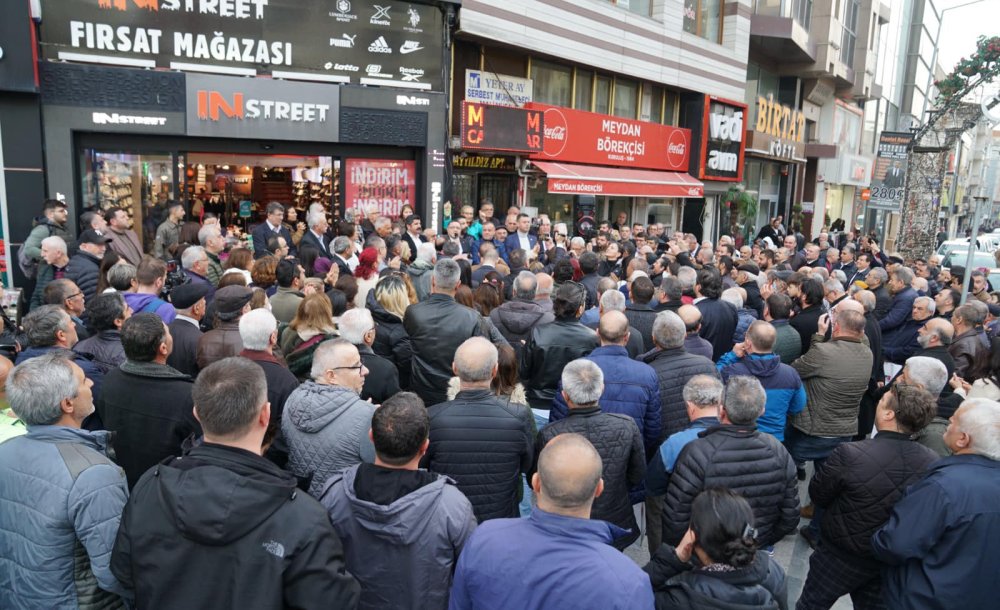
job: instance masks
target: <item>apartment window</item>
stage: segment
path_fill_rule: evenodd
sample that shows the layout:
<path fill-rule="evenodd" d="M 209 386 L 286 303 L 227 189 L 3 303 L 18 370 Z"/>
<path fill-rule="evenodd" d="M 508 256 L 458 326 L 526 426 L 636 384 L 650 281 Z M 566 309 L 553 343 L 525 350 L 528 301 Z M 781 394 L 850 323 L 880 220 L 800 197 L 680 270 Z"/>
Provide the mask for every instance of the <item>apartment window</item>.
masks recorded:
<path fill-rule="evenodd" d="M 532 59 L 531 66 L 531 76 L 533 83 L 533 96 L 535 101 L 560 106 L 570 106 L 572 101 L 572 68 Z"/>
<path fill-rule="evenodd" d="M 612 81 L 611 77 L 602 76 L 598 76 L 596 81 L 595 94 L 595 101 L 593 111 L 602 114 L 610 114 L 611 108 L 611 101 Z"/>
<path fill-rule="evenodd" d="M 677 122 L 679 97 L 677 93 L 672 91 L 665 91 L 664 111 L 662 123 L 664 124 L 677 126 Z"/>
<path fill-rule="evenodd" d="M 810 25 L 811 15 L 813 0 L 793 0 L 792 7 L 792 18 L 804 28 L 808 29 Z"/>
<path fill-rule="evenodd" d="M 621 8 L 640 15 L 649 16 L 651 15 L 651 0 L 607 0 L 611 3 Z"/>
<path fill-rule="evenodd" d="M 574 108 L 581 110 L 590 111 L 592 108 L 593 86 L 594 76 L 593 72 L 584 70 L 577 69 L 576 73 L 575 94 L 575 104 Z"/>
<path fill-rule="evenodd" d="M 848 66 L 853 66 L 854 62 L 854 55 L 858 25 L 858 20 L 860 8 L 859 0 L 846 0 L 845 4 L 843 24 L 843 32 L 841 48 L 841 61 Z"/>
<path fill-rule="evenodd" d="M 685 0 L 683 26 L 685 31 L 711 41 L 721 43 L 722 29 L 722 10 L 723 0 Z"/>
<path fill-rule="evenodd" d="M 613 114 L 619 117 L 631 119 L 635 119 L 637 110 L 638 100 L 638 93 L 639 87 L 638 82 L 624 79 L 617 78 L 615 83 L 614 92 L 614 103 Z"/>
<path fill-rule="evenodd" d="M 639 120 L 648 122 L 661 123 L 662 121 L 663 101 L 664 91 L 661 87 L 644 84 L 642 91 L 642 105 L 640 113 Z"/>

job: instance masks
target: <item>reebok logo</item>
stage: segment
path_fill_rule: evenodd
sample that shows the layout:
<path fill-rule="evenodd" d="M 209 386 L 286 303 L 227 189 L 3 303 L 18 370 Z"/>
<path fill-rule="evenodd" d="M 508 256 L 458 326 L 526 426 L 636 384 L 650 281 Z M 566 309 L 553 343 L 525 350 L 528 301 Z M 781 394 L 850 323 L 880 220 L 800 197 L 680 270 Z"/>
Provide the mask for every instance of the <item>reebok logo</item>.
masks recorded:
<path fill-rule="evenodd" d="M 418 51 L 423 49 L 424 47 L 421 46 L 419 41 L 415 41 L 407 40 L 403 44 L 398 51 L 402 54 L 407 54 Z"/>
<path fill-rule="evenodd" d="M 368 46 L 368 51 L 372 53 L 377 53 L 390 54 L 393 52 L 391 47 L 387 43 L 384 36 L 380 36 Z"/>

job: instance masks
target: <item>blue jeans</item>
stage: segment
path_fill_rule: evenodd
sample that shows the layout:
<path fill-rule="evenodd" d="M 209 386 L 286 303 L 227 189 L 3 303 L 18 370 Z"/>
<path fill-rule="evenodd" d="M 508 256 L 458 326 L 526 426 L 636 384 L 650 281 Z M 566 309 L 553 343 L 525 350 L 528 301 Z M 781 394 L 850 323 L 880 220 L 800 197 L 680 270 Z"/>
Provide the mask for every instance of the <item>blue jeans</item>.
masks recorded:
<path fill-rule="evenodd" d="M 526 475 L 523 482 L 523 496 L 519 506 L 520 517 L 526 517 L 530 516 L 532 509 L 532 504 L 533 494 L 531 489 L 530 482 Z M 548 412 L 531 409 L 533 414 L 537 430 L 541 430 L 541 428 L 548 424 Z"/>
<path fill-rule="evenodd" d="M 786 434 L 784 443 L 796 465 L 801 467 L 808 461 L 812 461 L 817 472 L 821 469 L 825 460 L 839 444 L 852 441 L 852 436 L 834 437 L 820 437 L 808 435 L 791 426 Z M 818 541 L 820 535 L 820 524 L 823 510 L 818 506 L 814 505 L 813 517 L 808 527 Z"/>

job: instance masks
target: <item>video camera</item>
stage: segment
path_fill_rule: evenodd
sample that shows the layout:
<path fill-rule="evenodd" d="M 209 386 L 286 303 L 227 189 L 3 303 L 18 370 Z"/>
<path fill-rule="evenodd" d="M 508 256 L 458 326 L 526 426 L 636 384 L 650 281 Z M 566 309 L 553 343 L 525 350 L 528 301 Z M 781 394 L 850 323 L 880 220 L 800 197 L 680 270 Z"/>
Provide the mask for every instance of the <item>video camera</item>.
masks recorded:
<path fill-rule="evenodd" d="M 167 262 L 167 271 L 166 278 L 160 297 L 166 299 L 172 290 L 178 286 L 185 284 L 191 281 L 189 277 L 184 272 L 180 264 L 177 260 L 171 260 Z"/>

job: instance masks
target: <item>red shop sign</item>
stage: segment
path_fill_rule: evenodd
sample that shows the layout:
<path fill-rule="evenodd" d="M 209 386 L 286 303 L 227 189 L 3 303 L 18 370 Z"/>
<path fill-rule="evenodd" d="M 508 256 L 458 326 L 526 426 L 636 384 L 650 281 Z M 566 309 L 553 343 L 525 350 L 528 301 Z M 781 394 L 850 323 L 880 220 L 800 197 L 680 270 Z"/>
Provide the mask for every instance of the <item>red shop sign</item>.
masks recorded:
<path fill-rule="evenodd" d="M 644 122 L 532 102 L 526 105 L 527 108 L 544 110 L 544 146 L 542 152 L 529 155 L 533 159 L 572 162 L 599 165 L 610 165 L 687 172 L 689 168 L 691 137 L 691 130 L 648 122 Z"/>
<path fill-rule="evenodd" d="M 357 209 L 363 218 L 365 208 L 373 203 L 378 206 L 380 215 L 391 217 L 399 216 L 402 205 L 408 204 L 415 209 L 416 197 L 416 165 L 414 160 L 391 160 L 349 159 L 345 161 L 346 191 L 346 206 L 348 210 Z"/>

